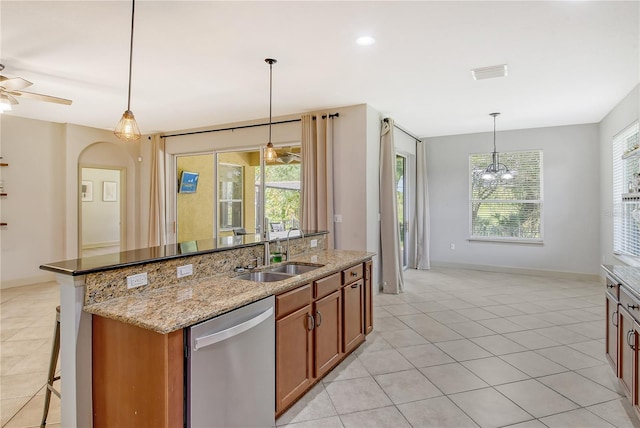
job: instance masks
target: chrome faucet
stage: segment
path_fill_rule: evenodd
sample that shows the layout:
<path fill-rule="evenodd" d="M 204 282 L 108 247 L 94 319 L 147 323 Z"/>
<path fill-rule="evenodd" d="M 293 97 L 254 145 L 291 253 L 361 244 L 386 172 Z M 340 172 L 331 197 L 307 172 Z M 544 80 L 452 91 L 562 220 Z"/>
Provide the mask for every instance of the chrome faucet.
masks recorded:
<path fill-rule="evenodd" d="M 302 238 L 304 241 L 304 233 L 301 229 L 292 227 L 288 232 L 287 235 L 287 245 L 285 253 L 285 257 L 288 262 L 290 258 L 289 249 L 289 240 L 291 231 L 296 230 L 298 230 L 299 231 Z"/>

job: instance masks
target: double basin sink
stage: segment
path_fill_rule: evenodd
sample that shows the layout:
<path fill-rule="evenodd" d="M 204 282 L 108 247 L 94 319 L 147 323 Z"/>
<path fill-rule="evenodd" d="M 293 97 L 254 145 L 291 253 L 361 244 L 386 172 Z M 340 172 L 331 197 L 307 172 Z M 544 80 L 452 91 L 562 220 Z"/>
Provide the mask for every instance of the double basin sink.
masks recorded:
<path fill-rule="evenodd" d="M 316 269 L 324 265 L 312 265 L 293 263 L 288 263 L 280 266 L 265 269 L 260 271 L 247 273 L 234 277 L 237 279 L 248 280 L 258 282 L 272 282 L 284 280 Z"/>

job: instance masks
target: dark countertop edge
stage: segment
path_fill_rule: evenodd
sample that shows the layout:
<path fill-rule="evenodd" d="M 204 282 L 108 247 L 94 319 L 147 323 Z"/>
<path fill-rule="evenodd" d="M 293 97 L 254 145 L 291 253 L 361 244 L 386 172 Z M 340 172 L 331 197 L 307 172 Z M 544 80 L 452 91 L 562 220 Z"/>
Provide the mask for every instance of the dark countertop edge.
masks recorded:
<path fill-rule="evenodd" d="M 160 329 L 155 325 L 142 321 L 128 322 L 118 318 L 109 313 L 99 310 L 105 302 L 84 306 L 83 310 L 89 313 L 132 325 L 162 334 L 168 334 L 178 330 L 187 328 L 199 323 L 224 314 L 259 300 L 287 292 L 316 279 L 314 274 L 314 277 L 297 278 L 284 286 L 276 290 L 272 290 L 266 294 L 242 301 L 239 305 L 234 306 L 232 305 L 222 310 L 188 320 L 170 329 Z M 377 253 L 363 251 L 361 256 L 337 263 L 331 266 L 329 270 L 322 271 L 318 278 L 332 275 L 354 264 L 361 263 L 372 259 Z M 324 251 L 342 251 L 340 250 L 321 250 Z M 209 280 L 212 278 L 208 278 L 201 281 Z M 292 258 L 292 263 L 296 260 Z M 160 290 L 154 290 L 155 293 Z"/>
<path fill-rule="evenodd" d="M 135 266 L 162 261 L 201 255 L 241 248 L 264 245 L 264 241 L 242 244 L 225 247 L 196 251 L 189 253 L 165 255 L 153 258 L 146 258 L 119 263 L 111 264 L 84 269 L 72 269 L 64 268 L 62 265 L 74 259 L 49 263 L 40 265 L 39 269 L 65 275 L 74 276 L 80 276 L 88 274 L 101 272 Z M 319 231 L 315 232 L 305 233 L 305 238 L 308 237 L 329 234 L 325 231 Z M 302 238 L 298 235 L 291 238 Z M 276 238 L 267 242 L 275 242 Z"/>

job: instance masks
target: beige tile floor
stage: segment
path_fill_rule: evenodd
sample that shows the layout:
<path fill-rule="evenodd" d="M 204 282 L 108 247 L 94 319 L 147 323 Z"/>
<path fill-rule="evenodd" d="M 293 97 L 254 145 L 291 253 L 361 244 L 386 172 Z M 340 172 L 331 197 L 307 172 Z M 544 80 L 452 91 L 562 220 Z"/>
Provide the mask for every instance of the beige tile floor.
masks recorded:
<path fill-rule="evenodd" d="M 622 392 L 604 356 L 604 287 L 597 282 L 441 268 L 422 272 L 411 270 L 405 272 L 406 292 L 399 295 L 379 295 L 374 298 L 374 331 L 363 345 L 337 367 L 277 421 L 279 427 L 301 428 L 366 427 L 577 427 L 640 427 L 640 423 Z"/>
<path fill-rule="evenodd" d="M 374 331 L 363 345 L 328 375 L 277 421 L 278 426 L 297 427 L 497 427 L 501 426 L 536 427 L 640 427 L 640 423 L 621 392 L 604 356 L 604 286 L 591 282 L 454 269 L 434 269 L 430 271 L 406 271 L 405 275 L 407 291 L 400 295 L 380 295 L 375 297 Z M 0 387 L 2 427 L 37 427 L 40 423 L 58 292 L 54 282 L 0 291 Z M 59 401 L 54 395 L 47 426 L 56 427 L 60 420 Z"/>

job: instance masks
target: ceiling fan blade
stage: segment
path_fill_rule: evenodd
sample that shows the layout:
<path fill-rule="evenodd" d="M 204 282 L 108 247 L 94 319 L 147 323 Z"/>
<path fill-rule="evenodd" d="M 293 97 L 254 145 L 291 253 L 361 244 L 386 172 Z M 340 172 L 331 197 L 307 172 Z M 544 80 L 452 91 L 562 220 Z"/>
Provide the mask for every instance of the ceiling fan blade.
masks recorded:
<path fill-rule="evenodd" d="M 22 91 L 11 91 L 11 94 L 20 97 L 36 100 L 49 102 L 67 105 L 72 105 L 72 100 L 61 98 L 40 94 Z"/>
<path fill-rule="evenodd" d="M 15 78 L 7 78 L 3 76 L 0 76 L 0 86 L 4 87 L 8 91 L 13 91 L 22 89 L 32 85 L 32 83 L 26 80 L 19 77 Z"/>
<path fill-rule="evenodd" d="M 5 92 L 3 92 L 3 95 L 5 95 L 9 101 L 11 105 L 15 105 L 19 104 L 16 98 L 9 94 Z"/>

